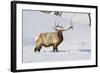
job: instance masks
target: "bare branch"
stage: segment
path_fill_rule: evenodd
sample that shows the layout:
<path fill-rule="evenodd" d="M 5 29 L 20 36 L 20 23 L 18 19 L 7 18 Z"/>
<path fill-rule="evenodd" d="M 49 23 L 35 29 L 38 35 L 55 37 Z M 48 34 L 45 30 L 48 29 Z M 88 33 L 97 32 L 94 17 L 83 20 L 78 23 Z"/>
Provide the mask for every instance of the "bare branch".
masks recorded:
<path fill-rule="evenodd" d="M 89 26 L 91 26 L 91 18 L 90 13 L 88 13 L 89 21 Z"/>
<path fill-rule="evenodd" d="M 52 12 L 53 11 L 39 11 L 47 14 L 48 14 Z"/>
<path fill-rule="evenodd" d="M 56 11 L 53 13 L 57 16 L 62 16 L 62 14 L 63 12 Z"/>

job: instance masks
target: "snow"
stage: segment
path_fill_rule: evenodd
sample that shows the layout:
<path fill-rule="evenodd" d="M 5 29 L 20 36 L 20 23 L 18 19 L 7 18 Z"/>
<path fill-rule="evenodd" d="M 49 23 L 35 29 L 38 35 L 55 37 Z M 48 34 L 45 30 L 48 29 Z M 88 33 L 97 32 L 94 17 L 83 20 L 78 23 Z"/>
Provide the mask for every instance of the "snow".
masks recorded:
<path fill-rule="evenodd" d="M 75 49 L 69 48 L 68 47 L 64 49 L 64 48 L 59 47 L 59 52 L 52 52 L 53 48 L 52 50 L 52 47 L 48 48 L 42 47 L 41 52 L 34 52 L 34 47 L 30 46 L 24 46 L 23 55 L 23 63 L 28 63 L 41 62 L 45 62 L 60 61 L 68 61 L 83 60 L 87 60 L 91 58 L 91 53 L 90 49 L 85 49 L 87 50 L 83 49 L 85 50 L 79 49 L 77 49 L 73 48 Z"/>
<path fill-rule="evenodd" d="M 29 63 L 44 62 L 61 61 L 70 61 L 83 60 L 87 60 L 91 59 L 91 27 L 89 25 L 88 15 L 87 14 L 72 13 L 64 13 L 62 17 L 58 20 L 60 20 L 60 25 L 61 25 L 67 28 L 68 26 L 69 28 L 70 22 L 71 20 L 73 23 L 74 30 L 70 30 L 63 32 L 63 35 L 64 39 L 62 43 L 58 46 L 58 51 L 60 52 L 51 52 L 53 51 L 52 47 L 46 47 L 48 48 L 42 47 L 41 52 L 36 52 L 35 54 L 34 50 L 35 44 L 35 39 L 37 35 L 41 32 L 53 32 L 52 26 L 54 26 L 55 18 L 55 17 L 52 13 L 51 15 L 41 14 L 40 12 L 36 11 L 23 11 L 25 12 L 23 16 L 23 54 L 22 52 L 23 56 L 23 63 Z M 74 16 L 72 20 L 71 18 L 73 15 L 73 14 L 74 14 Z"/>
<path fill-rule="evenodd" d="M 34 52 L 35 43 L 35 39 L 33 38 L 29 38 L 22 40 L 24 41 L 23 44 L 23 63 L 30 63 L 39 62 L 37 63 L 41 62 L 45 62 L 60 61 L 70 61 L 83 60 L 87 60 L 91 59 L 91 38 L 90 27 L 88 25 L 84 24 L 84 25 L 77 24 L 73 26 L 75 27 L 74 29 L 67 32 L 65 32 L 63 33 L 64 37 L 64 40 L 58 47 L 59 52 L 53 52 L 52 53 L 53 49 L 52 47 L 46 47 L 48 48 L 42 47 L 40 54 L 39 52 L 34 53 L 36 52 Z"/>

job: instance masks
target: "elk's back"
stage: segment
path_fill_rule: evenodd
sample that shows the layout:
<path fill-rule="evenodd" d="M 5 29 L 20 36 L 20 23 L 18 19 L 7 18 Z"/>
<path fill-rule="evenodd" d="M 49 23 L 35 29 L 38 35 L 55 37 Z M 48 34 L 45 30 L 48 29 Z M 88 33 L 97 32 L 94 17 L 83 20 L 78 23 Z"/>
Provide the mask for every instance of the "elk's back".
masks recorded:
<path fill-rule="evenodd" d="M 48 33 L 41 33 L 39 37 L 38 38 L 37 42 L 35 43 L 40 44 L 41 44 L 48 47 L 48 46 L 52 46 L 51 45 L 59 43 L 59 41 L 58 32 L 50 32 Z"/>

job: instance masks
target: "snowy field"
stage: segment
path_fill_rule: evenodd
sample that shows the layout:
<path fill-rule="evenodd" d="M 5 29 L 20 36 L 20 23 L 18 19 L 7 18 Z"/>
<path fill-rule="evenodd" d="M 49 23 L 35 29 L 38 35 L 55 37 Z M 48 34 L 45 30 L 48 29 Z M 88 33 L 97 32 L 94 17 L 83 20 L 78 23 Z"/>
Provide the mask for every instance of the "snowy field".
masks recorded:
<path fill-rule="evenodd" d="M 91 26 L 89 26 L 89 19 L 88 14 L 76 13 L 70 13 L 64 12 L 61 17 L 55 16 L 54 13 L 47 14 L 43 13 L 42 13 L 39 11 L 32 11 L 24 10 L 23 13 L 23 54 L 22 52 L 23 56 L 23 63 L 29 63 L 44 62 L 61 61 L 72 61 L 87 60 L 91 59 L 91 49 L 92 51 L 91 46 Z M 68 28 L 71 24 L 71 20 L 73 25 L 73 30 L 69 30 L 64 32 L 63 33 L 64 40 L 63 41 L 58 47 L 59 52 L 51 52 L 53 51 L 52 47 L 47 47 L 49 48 L 42 47 L 41 51 L 40 53 L 36 52 L 36 54 L 33 50 L 35 46 L 35 40 L 38 34 L 42 32 L 52 32 L 56 31 L 52 28 L 55 26 L 55 20 L 56 18 L 58 24 L 60 21 L 60 25 L 64 27 L 64 28 Z"/>
<path fill-rule="evenodd" d="M 34 37 L 32 38 L 23 38 L 23 63 L 42 62 L 61 61 L 68 61 L 83 60 L 87 60 L 91 59 L 91 36 L 90 29 L 87 24 L 83 25 L 78 24 L 75 26 L 74 24 L 75 29 L 74 27 L 74 30 L 70 30 L 69 32 L 65 32 L 63 33 L 64 37 L 64 40 L 58 47 L 59 52 L 53 52 L 52 53 L 53 49 L 52 47 L 47 47 L 49 48 L 42 47 L 41 51 L 40 53 L 36 52 L 36 53 L 33 51 L 35 46 L 35 41 Z"/>
<path fill-rule="evenodd" d="M 38 52 L 35 53 L 33 50 L 34 47 L 32 46 L 24 46 L 23 49 L 24 47 L 23 52 L 23 63 L 28 63 L 41 62 L 45 62 L 60 61 L 68 61 L 83 60 L 89 60 L 91 57 L 91 50 L 87 48 L 83 47 L 86 46 L 84 43 L 79 44 L 78 42 L 77 44 L 65 43 L 63 42 L 59 47 L 59 52 L 51 52 L 53 51 L 52 47 L 47 48 L 43 47 L 42 48 L 40 53 Z M 66 44 L 65 47 L 66 46 L 68 47 L 65 48 L 63 48 L 64 46 L 63 47 L 61 47 L 62 44 Z M 72 48 L 70 45 L 73 45 Z M 68 46 L 66 45 L 70 44 L 68 45 L 70 46 Z"/>

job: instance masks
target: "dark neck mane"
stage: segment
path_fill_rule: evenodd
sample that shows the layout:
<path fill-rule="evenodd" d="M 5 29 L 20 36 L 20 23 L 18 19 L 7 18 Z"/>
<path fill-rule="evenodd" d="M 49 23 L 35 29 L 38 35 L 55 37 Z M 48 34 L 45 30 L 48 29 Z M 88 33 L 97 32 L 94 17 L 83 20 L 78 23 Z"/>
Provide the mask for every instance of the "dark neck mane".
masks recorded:
<path fill-rule="evenodd" d="M 61 41 L 63 40 L 63 35 L 62 31 L 58 31 L 58 35 Z"/>

